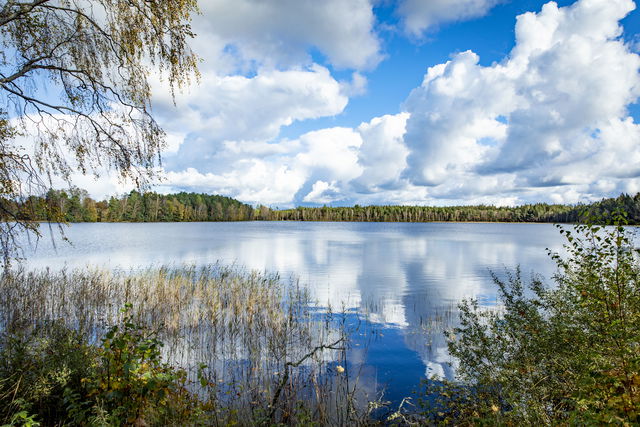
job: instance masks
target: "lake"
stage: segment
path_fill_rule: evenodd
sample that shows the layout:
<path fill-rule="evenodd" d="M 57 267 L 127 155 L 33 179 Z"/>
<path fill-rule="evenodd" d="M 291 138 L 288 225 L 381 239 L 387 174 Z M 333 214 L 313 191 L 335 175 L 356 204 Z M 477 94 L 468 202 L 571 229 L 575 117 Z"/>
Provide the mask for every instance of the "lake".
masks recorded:
<path fill-rule="evenodd" d="M 525 279 L 534 271 L 549 280 L 556 266 L 548 257 L 546 247 L 558 252 L 564 241 L 555 227 L 549 224 L 441 223 L 334 223 L 312 222 L 230 222 L 225 223 L 83 223 L 70 225 L 65 232 L 72 246 L 57 237 L 53 240 L 43 224 L 44 237 L 36 244 L 25 244 L 26 265 L 33 268 L 96 265 L 117 269 L 136 269 L 156 265 L 205 264 L 219 262 L 261 271 L 278 272 L 284 279 L 293 278 L 309 289 L 319 307 L 352 314 L 366 323 L 366 327 L 353 332 L 353 347 L 348 351 L 349 363 L 357 367 L 365 386 L 375 392 L 385 389 L 385 399 L 398 402 L 418 387 L 421 379 L 433 374 L 452 377 L 443 333 L 454 325 L 457 318 L 456 303 L 466 297 L 476 297 L 487 307 L 496 303 L 496 294 L 490 272 L 503 276 L 506 270 L 520 265 Z"/>

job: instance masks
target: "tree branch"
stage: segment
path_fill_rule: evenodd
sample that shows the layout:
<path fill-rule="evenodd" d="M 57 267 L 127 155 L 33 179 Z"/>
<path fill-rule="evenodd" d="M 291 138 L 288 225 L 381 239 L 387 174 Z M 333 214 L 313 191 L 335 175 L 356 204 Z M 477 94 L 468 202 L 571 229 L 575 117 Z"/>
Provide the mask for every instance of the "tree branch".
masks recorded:
<path fill-rule="evenodd" d="M 10 1 L 6 4 L 2 11 L 0 11 L 0 27 L 1 27 L 31 12 L 36 8 L 50 1 L 51 0 L 35 0 L 29 3 L 17 3 Z M 14 6 L 18 6 L 18 10 L 11 12 L 10 11 Z"/>
<path fill-rule="evenodd" d="M 299 367 L 304 361 L 313 356 L 319 351 L 322 351 L 326 349 L 337 350 L 345 350 L 341 347 L 336 346 L 345 340 L 344 336 L 331 344 L 318 346 L 313 349 L 296 362 L 286 362 L 284 367 L 285 371 L 271 402 L 270 407 L 269 419 L 274 421 L 275 413 L 277 408 L 276 405 L 283 389 L 289 379 L 289 371 L 291 367 Z"/>

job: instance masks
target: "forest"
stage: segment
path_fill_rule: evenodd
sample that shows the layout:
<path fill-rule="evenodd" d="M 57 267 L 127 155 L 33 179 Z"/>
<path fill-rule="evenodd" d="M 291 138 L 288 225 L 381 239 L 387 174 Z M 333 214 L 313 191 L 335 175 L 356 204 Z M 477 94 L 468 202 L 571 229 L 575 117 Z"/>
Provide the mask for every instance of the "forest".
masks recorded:
<path fill-rule="evenodd" d="M 166 195 L 153 192 L 142 193 L 135 190 L 119 197 L 111 197 L 107 200 L 94 201 L 85 190 L 74 187 L 68 190 L 49 190 L 44 197 L 31 196 L 18 203 L 5 200 L 2 204 L 4 210 L 10 212 L 21 220 L 32 221 L 95 222 L 177 222 L 200 221 L 248 221 L 253 220 L 276 221 L 343 221 L 366 222 L 520 222 L 565 223 L 593 222 L 610 223 L 613 212 L 625 212 L 629 224 L 640 224 L 640 192 L 634 196 L 625 194 L 590 204 L 571 205 L 538 203 L 509 207 L 499 207 L 487 205 L 439 207 L 429 206 L 388 206 L 316 207 L 302 207 L 280 210 L 262 206 L 254 207 L 229 197 L 185 192 Z"/>
<path fill-rule="evenodd" d="M 266 212 L 269 216 L 264 219 L 277 220 L 316 221 L 396 222 L 527 222 L 550 223 L 579 223 L 584 222 L 613 223 L 613 215 L 617 212 L 625 212 L 629 224 L 640 224 L 640 192 L 634 196 L 623 194 L 616 198 L 605 199 L 591 204 L 568 205 L 539 203 L 522 205 L 513 207 L 499 207 L 487 205 L 439 207 L 427 206 L 375 206 L 331 207 L 308 208 L 302 207 L 286 210 L 273 210 Z"/>
<path fill-rule="evenodd" d="M 31 196 L 17 204 L 6 201 L 2 204 L 13 212 L 17 212 L 17 217 L 21 220 L 79 222 L 177 222 L 200 221 L 241 221 L 253 219 L 253 208 L 234 199 L 222 196 L 181 192 L 177 194 L 164 195 L 153 192 L 141 193 L 135 190 L 120 197 L 111 197 L 107 200 L 94 201 L 85 190 L 74 187 L 68 190 L 49 190 L 44 197 Z"/>

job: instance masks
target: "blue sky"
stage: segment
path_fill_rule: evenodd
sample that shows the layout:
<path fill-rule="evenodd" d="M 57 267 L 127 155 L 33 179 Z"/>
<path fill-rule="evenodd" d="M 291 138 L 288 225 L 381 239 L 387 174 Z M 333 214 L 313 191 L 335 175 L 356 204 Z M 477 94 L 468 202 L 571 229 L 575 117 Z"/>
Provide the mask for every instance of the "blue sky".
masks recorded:
<path fill-rule="evenodd" d="M 486 203 L 510 205 L 532 202 L 585 202 L 626 192 L 640 192 L 640 108 L 635 104 L 640 93 L 640 58 L 636 52 L 640 43 L 640 16 L 631 0 L 589 0 L 548 2 L 529 0 L 293 0 L 271 1 L 243 0 L 210 0 L 201 4 L 202 14 L 192 23 L 198 35 L 192 45 L 202 59 L 200 83 L 178 96 L 175 107 L 162 82 L 154 77 L 154 112 L 169 135 L 159 192 L 190 191 L 225 194 L 249 203 L 281 207 L 301 205 L 398 204 L 444 205 Z M 96 182 L 78 177 L 78 183 L 97 196 L 123 191 L 128 187 L 108 179 Z"/>

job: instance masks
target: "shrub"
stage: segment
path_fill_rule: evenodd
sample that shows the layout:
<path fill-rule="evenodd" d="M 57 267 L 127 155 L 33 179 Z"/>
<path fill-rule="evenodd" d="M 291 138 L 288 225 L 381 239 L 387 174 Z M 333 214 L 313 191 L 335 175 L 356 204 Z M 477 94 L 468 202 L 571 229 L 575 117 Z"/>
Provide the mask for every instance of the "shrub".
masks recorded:
<path fill-rule="evenodd" d="M 68 328 L 61 322 L 44 322 L 27 333 L 6 334 L 0 338 L 0 399 L 3 403 L 0 407 L 0 421 L 14 423 L 29 418 L 28 414 L 36 414 L 39 420 L 64 419 L 66 414 L 64 396 L 65 389 L 80 389 L 82 379 L 90 375 L 92 363 L 96 355 L 95 349 L 89 347 L 79 334 Z"/>
<path fill-rule="evenodd" d="M 123 319 L 107 332 L 100 346 L 90 346 L 79 333 L 59 322 L 39 325 L 29 334 L 16 334 L 5 336 L 1 344 L 0 361 L 0 400 L 9 403 L 0 410 L 0 421 L 15 425 L 37 425 L 39 420 L 49 425 L 74 424 L 87 425 L 165 425 L 175 423 L 195 423 L 207 407 L 186 388 L 186 371 L 172 367 L 162 362 L 160 350 L 162 346 L 155 332 L 135 324 L 130 313 L 131 304 L 122 309 Z"/>
<path fill-rule="evenodd" d="M 113 326 L 106 334 L 98 350 L 92 374 L 82 379 L 81 393 L 72 394 L 68 389 L 66 393 L 75 422 L 83 422 L 91 418 L 101 417 L 107 420 L 109 425 L 133 424 L 138 425 L 155 424 L 166 424 L 172 421 L 189 422 L 197 418 L 202 406 L 201 402 L 186 389 L 187 375 L 185 370 L 175 368 L 161 361 L 161 349 L 163 344 L 157 337 L 157 332 L 138 325 L 134 321 L 131 311 L 132 305 L 127 303 L 122 310 L 123 318 L 120 324 Z"/>
<path fill-rule="evenodd" d="M 474 299 L 461 303 L 461 323 L 449 340 L 449 351 L 458 361 L 458 382 L 430 381 L 427 385 L 427 394 L 423 402 L 426 417 L 432 423 L 479 424 L 538 424 L 547 425 L 560 423 L 583 424 L 617 423 L 627 424 L 640 422 L 640 290 L 640 268 L 637 251 L 627 230 L 620 225 L 608 228 L 590 225 L 579 225 L 572 231 L 559 227 L 566 240 L 567 257 L 551 254 L 558 267 L 554 287 L 547 286 L 536 276 L 526 285 L 518 269 L 506 279 L 493 278 L 498 286 L 501 306 L 495 309 L 481 308 Z"/>

